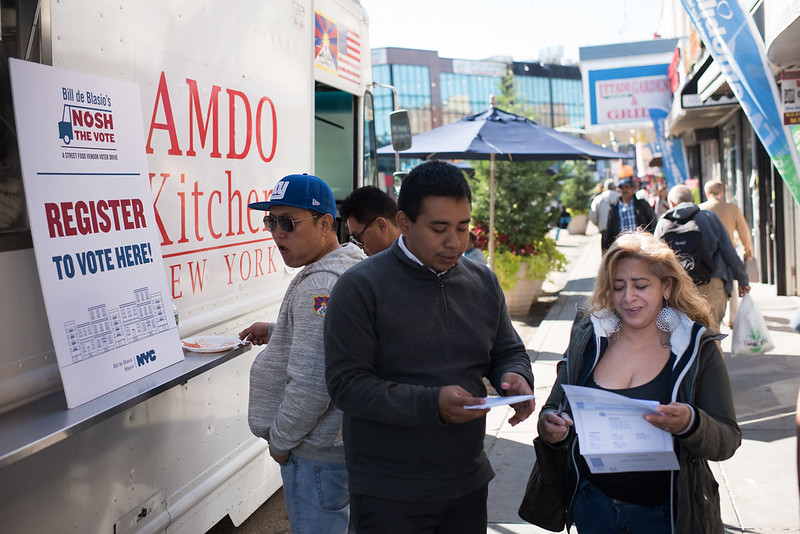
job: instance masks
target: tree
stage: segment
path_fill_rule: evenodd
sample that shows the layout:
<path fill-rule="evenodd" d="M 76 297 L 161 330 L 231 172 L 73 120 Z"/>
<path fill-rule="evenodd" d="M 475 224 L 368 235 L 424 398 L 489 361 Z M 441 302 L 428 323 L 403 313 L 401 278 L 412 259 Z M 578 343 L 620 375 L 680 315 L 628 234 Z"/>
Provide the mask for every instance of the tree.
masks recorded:
<path fill-rule="evenodd" d="M 597 184 L 595 174 L 589 167 L 588 163 L 584 161 L 569 161 L 563 163 L 559 170 L 559 176 L 563 177 L 563 190 L 561 196 L 561 201 L 564 206 L 569 209 L 572 215 L 585 214 L 589 211 L 593 194 Z"/>
<path fill-rule="evenodd" d="M 508 71 L 501 79 L 499 87 L 500 93 L 497 97 L 497 107 L 502 110 L 511 113 L 524 117 L 532 121 L 537 121 L 539 118 L 539 114 L 533 111 L 530 106 L 521 101 L 518 97 L 514 83 L 515 78 L 512 72 Z"/>
<path fill-rule="evenodd" d="M 512 289 L 516 281 L 515 277 L 522 261 L 528 264 L 527 278 L 543 280 L 551 270 L 564 268 L 565 258 L 556 248 L 555 243 L 546 233 L 558 221 L 559 213 L 555 208 L 560 192 L 560 181 L 563 177 L 551 170 L 555 161 L 530 161 L 526 162 L 495 162 L 495 249 L 494 253 L 495 271 L 504 290 Z M 490 164 L 487 160 L 473 163 L 475 174 L 471 181 L 473 196 L 473 218 L 479 246 L 484 247 L 488 239 L 490 201 Z M 508 73 L 501 80 L 496 107 L 526 117 L 526 111 L 517 99 L 512 74 Z"/>
<path fill-rule="evenodd" d="M 495 162 L 495 228 L 498 242 L 507 245 L 513 252 L 526 255 L 525 248 L 545 237 L 550 227 L 557 222 L 559 215 L 558 210 L 554 209 L 558 199 L 559 185 L 559 175 L 549 170 L 553 162 L 531 161 L 527 162 Z M 475 175 L 471 180 L 473 195 L 473 219 L 488 225 L 489 217 L 489 161 L 480 161 L 473 164 Z"/>

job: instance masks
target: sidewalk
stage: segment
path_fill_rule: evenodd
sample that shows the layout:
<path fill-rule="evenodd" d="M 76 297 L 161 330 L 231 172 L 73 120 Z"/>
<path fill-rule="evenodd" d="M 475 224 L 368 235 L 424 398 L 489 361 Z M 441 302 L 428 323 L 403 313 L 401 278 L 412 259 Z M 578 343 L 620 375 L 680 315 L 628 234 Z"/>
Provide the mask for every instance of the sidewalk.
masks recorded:
<path fill-rule="evenodd" d="M 796 451 L 794 412 L 800 378 L 800 335 L 789 328 L 788 322 L 800 302 L 799 298 L 776 296 L 774 286 L 752 284 L 752 294 L 762 311 L 777 347 L 766 355 L 730 357 L 730 338 L 721 342 L 733 388 L 738 421 L 743 434 L 743 443 L 732 459 L 710 465 L 719 484 L 722 515 L 726 533 L 768 533 L 800 532 L 800 513 L 795 455 Z M 528 349 L 533 364 L 537 409 L 545 402 L 555 378 L 555 364 L 566 349 L 576 304 L 582 303 L 591 291 L 600 261 L 599 233 L 591 224 L 586 236 L 560 233 L 558 245 L 570 262 L 566 272 L 554 273 L 544 287 L 544 305 L 550 308 L 538 327 L 527 318 L 515 318 L 514 324 Z M 534 458 L 532 440 L 537 435 L 536 426 L 538 412 L 526 421 L 512 428 L 507 422 L 512 413 L 511 408 L 495 408 L 488 413 L 486 448 L 497 475 L 489 487 L 489 532 L 497 534 L 536 534 L 549 532 L 519 520 L 517 510 Z M 547 297 L 555 293 L 558 297 L 548 304 Z M 723 325 L 723 333 L 731 333 Z"/>

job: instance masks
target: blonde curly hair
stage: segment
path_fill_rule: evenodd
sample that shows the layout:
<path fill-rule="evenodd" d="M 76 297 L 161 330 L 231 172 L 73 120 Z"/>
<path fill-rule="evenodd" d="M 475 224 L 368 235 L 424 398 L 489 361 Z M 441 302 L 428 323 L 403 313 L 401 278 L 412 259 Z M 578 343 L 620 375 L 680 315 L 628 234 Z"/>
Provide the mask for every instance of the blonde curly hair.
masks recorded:
<path fill-rule="evenodd" d="M 594 289 L 586 304 L 586 313 L 594 313 L 606 310 L 613 310 L 614 306 L 612 300 L 613 285 L 618 262 L 623 259 L 638 259 L 650 265 L 654 275 L 663 282 L 669 279 L 673 280 L 668 305 L 685 313 L 689 318 L 706 326 L 710 324 L 711 316 L 710 305 L 694 284 L 691 278 L 683 268 L 672 249 L 665 243 L 646 231 L 637 230 L 620 234 L 602 258 Z"/>

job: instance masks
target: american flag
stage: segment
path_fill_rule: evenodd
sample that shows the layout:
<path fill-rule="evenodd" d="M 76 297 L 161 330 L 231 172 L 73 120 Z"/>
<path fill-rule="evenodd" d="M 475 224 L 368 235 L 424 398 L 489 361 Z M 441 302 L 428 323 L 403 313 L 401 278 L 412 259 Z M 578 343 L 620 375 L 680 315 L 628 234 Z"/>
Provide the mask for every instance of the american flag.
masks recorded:
<path fill-rule="evenodd" d="M 316 65 L 337 75 L 341 78 L 359 85 L 361 66 L 360 56 L 361 40 L 358 34 L 316 12 L 315 17 L 315 61 Z"/>
<path fill-rule="evenodd" d="M 356 84 L 360 83 L 360 72 L 361 68 L 360 53 L 361 40 L 358 34 L 344 27 L 340 26 L 339 31 L 338 55 L 339 63 L 338 70 L 339 76 Z"/>

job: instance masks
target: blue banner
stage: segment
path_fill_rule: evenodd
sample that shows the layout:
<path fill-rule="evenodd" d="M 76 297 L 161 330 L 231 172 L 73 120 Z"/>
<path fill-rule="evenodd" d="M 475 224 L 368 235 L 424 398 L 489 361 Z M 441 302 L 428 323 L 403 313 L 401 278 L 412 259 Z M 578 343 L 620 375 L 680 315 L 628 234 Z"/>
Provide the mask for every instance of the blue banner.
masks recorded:
<path fill-rule="evenodd" d="M 783 125 L 778 89 L 766 56 L 763 41 L 749 12 L 745 11 L 737 0 L 682 0 L 683 5 L 706 46 L 723 74 L 758 136 L 795 200 L 800 204 L 800 182 L 798 175 L 800 160 L 789 128 Z"/>
<path fill-rule="evenodd" d="M 663 167 L 668 189 L 678 184 L 684 184 L 689 177 L 688 166 L 683 145 L 683 141 L 679 138 L 669 139 L 665 139 L 665 122 L 667 115 L 667 111 L 662 109 L 654 108 L 650 108 L 649 112 L 661 151 Z"/>

